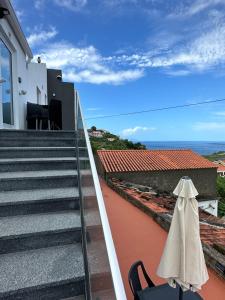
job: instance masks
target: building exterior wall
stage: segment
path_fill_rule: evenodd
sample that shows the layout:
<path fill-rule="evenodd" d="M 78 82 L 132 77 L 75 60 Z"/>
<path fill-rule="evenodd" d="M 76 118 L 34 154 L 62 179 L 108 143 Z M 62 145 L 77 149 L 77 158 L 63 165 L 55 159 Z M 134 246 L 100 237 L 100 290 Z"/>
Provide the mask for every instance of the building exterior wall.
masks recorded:
<path fill-rule="evenodd" d="M 61 76 L 62 79 L 62 72 L 61 70 L 48 69 L 47 72 L 48 97 L 48 101 L 50 104 L 51 99 L 55 99 L 61 101 L 62 105 L 62 129 L 65 130 L 74 130 L 75 126 L 75 95 L 74 84 L 72 83 L 64 82 L 56 76 Z"/>
<path fill-rule="evenodd" d="M 26 127 L 26 104 L 29 100 L 29 102 L 37 103 L 37 86 L 41 92 L 41 104 L 45 104 L 45 94 L 47 98 L 47 72 L 45 64 L 30 63 L 30 60 L 22 48 L 19 42 L 18 38 L 15 34 L 13 29 L 5 18 L 0 19 L 0 38 L 7 47 L 11 53 L 12 61 L 12 84 L 13 106 L 13 121 L 14 121 L 12 125 L 7 124 L 3 124 L 2 113 L 0 108 L 0 128 L 25 129 Z"/>
<path fill-rule="evenodd" d="M 108 177 L 113 177 L 135 183 L 153 187 L 155 189 L 161 192 L 167 191 L 172 193 L 182 176 L 188 176 L 191 178 L 199 193 L 199 197 L 206 199 L 216 198 L 216 182 L 217 174 L 216 169 L 204 169 L 182 170 L 156 171 L 144 172 L 132 172 L 110 173 L 104 174 L 104 170 L 98 160 L 97 165 L 101 175 Z"/>
<path fill-rule="evenodd" d="M 89 136 L 98 138 L 102 138 L 104 134 L 102 131 L 90 131 L 89 134 Z"/>
<path fill-rule="evenodd" d="M 210 214 L 213 215 L 217 217 L 218 213 L 218 200 L 214 199 L 216 200 L 200 201 L 199 203 L 199 207 Z"/>
<path fill-rule="evenodd" d="M 223 177 L 225 177 L 225 171 L 217 171 L 218 176 Z"/>

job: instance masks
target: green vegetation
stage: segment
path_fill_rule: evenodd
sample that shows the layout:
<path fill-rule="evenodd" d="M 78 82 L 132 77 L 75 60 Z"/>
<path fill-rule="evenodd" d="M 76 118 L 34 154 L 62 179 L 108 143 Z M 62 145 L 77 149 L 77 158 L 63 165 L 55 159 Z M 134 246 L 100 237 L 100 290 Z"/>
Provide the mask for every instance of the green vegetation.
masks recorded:
<path fill-rule="evenodd" d="M 119 137 L 109 132 L 105 132 L 102 138 L 98 137 L 91 137 L 90 135 L 90 140 L 93 152 L 95 154 L 97 150 L 102 150 L 100 149 L 109 150 L 119 150 L 134 149 L 138 149 L 145 150 L 146 148 L 146 146 L 138 142 L 136 143 L 133 142 L 128 140 L 129 139 L 122 139 Z M 92 125 L 91 130 L 95 131 L 97 127 L 93 126 Z"/>
<path fill-rule="evenodd" d="M 218 176 L 216 185 L 218 197 L 221 199 L 219 199 L 218 208 L 218 216 L 221 217 L 225 216 L 225 178 L 223 177 Z M 209 155 L 205 155 L 204 157 L 209 160 L 212 161 L 221 160 L 225 160 L 225 151 L 220 151 Z"/>
<path fill-rule="evenodd" d="M 221 217 L 225 215 L 225 178 L 221 177 L 218 176 L 217 181 L 217 192 L 220 198 L 219 204 L 218 207 L 218 215 Z"/>
<path fill-rule="evenodd" d="M 220 160 L 225 160 L 225 151 L 220 151 L 209 155 L 205 155 L 204 157 L 211 161 Z"/>

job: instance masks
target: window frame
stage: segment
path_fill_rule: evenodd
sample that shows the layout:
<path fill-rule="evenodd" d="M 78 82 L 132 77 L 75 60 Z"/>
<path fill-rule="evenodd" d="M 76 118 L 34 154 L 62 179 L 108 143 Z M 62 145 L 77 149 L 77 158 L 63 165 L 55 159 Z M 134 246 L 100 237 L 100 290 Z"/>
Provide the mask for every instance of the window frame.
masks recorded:
<path fill-rule="evenodd" d="M 3 101 L 1 101 L 1 106 L 2 106 L 1 110 L 2 116 L 2 123 L 3 125 L 12 126 L 14 125 L 14 106 L 13 83 L 13 74 L 12 57 L 13 53 L 12 52 L 10 48 L 11 47 L 8 47 L 6 43 L 2 37 L 1 35 L 0 37 L 0 43 L 2 43 L 8 51 L 9 53 L 9 63 L 10 79 L 10 83 L 11 99 L 10 104 L 11 122 L 9 123 L 4 123 L 3 112 Z M 1 52 L 0 54 L 1 56 Z"/>

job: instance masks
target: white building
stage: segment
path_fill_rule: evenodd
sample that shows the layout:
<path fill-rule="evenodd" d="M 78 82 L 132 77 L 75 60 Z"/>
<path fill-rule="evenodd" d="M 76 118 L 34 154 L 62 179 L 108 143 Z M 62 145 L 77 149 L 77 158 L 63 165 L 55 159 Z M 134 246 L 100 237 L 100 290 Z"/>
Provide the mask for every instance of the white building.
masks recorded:
<path fill-rule="evenodd" d="M 198 202 L 198 204 L 199 208 L 200 208 L 205 211 L 212 215 L 217 217 L 218 215 L 218 200 L 216 199 L 212 200 L 206 200 Z"/>
<path fill-rule="evenodd" d="M 89 136 L 98 138 L 102 138 L 104 134 L 102 131 L 98 130 L 94 131 L 89 132 Z"/>
<path fill-rule="evenodd" d="M 0 0 L 0 7 L 6 9 L 6 14 L 8 15 L 1 14 L 0 19 L 0 128 L 21 129 L 26 129 L 26 103 L 31 102 L 41 104 L 47 104 L 47 72 L 46 65 L 41 63 L 35 63 L 31 62 L 33 55 L 11 4 L 9 0 Z"/>
<path fill-rule="evenodd" d="M 214 165 L 215 164 L 218 166 L 217 171 L 218 176 L 223 177 L 225 177 L 225 161 L 221 160 L 216 160 L 218 161 L 214 161 Z"/>

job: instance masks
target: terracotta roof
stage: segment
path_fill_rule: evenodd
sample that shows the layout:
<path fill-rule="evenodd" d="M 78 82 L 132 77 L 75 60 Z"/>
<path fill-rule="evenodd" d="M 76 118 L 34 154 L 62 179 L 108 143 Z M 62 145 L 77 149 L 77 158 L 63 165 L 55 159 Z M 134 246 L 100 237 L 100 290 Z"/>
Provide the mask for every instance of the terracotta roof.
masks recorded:
<path fill-rule="evenodd" d="M 225 247 L 225 228 L 221 227 L 211 226 L 207 224 L 200 224 L 201 239 L 205 244 L 212 245 L 216 244 Z"/>
<path fill-rule="evenodd" d="M 190 150 L 98 150 L 97 152 L 100 159 L 104 167 L 106 172 L 124 172 L 147 171 L 169 170 L 188 169 L 196 169 L 213 168 L 217 168 L 215 164 L 206 159 Z"/>
<path fill-rule="evenodd" d="M 163 213 L 168 213 L 172 215 L 175 206 L 176 200 L 175 198 L 167 197 L 150 197 L 148 199 L 142 195 L 146 193 L 141 193 L 134 189 L 129 188 L 125 185 L 125 181 L 112 178 L 111 182 L 112 182 L 114 186 L 119 188 L 123 190 L 127 194 L 133 197 L 136 201 L 141 203 L 148 209 L 158 214 Z M 201 239 L 205 244 L 212 245 L 216 244 L 221 245 L 225 248 L 225 224 L 223 219 L 218 217 L 213 216 L 199 208 L 200 227 Z"/>
<path fill-rule="evenodd" d="M 217 171 L 225 171 L 225 166 L 223 165 L 217 165 Z"/>

